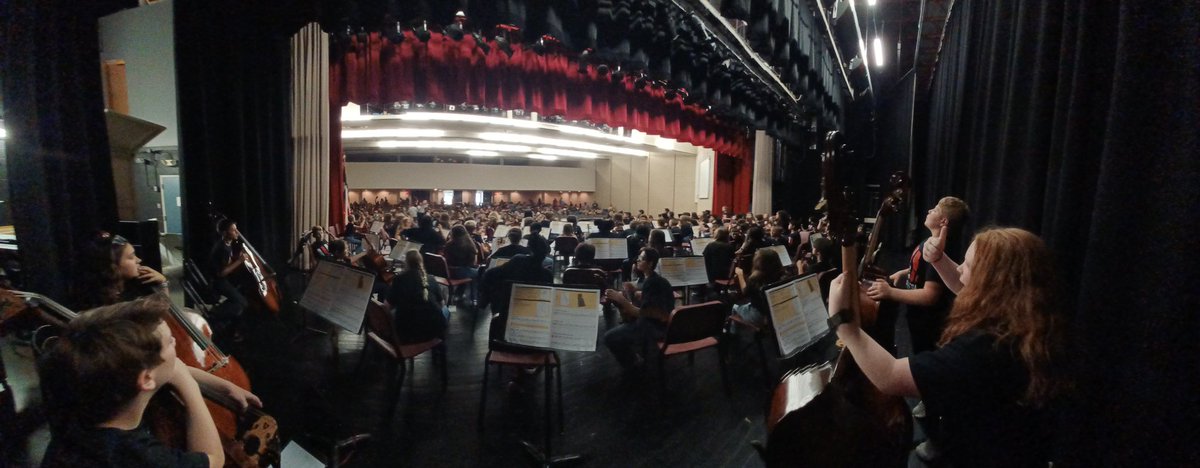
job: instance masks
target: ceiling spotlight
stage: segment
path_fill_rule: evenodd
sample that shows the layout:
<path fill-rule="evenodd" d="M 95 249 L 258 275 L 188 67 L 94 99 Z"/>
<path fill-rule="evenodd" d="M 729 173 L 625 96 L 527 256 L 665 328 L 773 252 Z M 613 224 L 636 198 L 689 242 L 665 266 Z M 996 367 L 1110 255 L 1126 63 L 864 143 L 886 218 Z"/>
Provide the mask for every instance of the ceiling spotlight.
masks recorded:
<path fill-rule="evenodd" d="M 874 64 L 877 68 L 883 65 L 883 50 L 881 38 L 877 36 L 873 39 L 874 57 Z"/>

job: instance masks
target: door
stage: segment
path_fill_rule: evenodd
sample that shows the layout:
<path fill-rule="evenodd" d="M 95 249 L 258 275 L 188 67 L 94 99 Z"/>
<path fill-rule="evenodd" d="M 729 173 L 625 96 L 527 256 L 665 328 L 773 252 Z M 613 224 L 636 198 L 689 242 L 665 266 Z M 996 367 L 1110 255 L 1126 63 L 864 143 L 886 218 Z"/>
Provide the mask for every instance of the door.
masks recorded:
<path fill-rule="evenodd" d="M 160 182 L 162 199 L 160 203 L 162 214 L 164 221 L 164 233 L 175 234 L 182 234 L 182 205 L 180 185 L 180 179 L 178 175 L 160 175 Z"/>

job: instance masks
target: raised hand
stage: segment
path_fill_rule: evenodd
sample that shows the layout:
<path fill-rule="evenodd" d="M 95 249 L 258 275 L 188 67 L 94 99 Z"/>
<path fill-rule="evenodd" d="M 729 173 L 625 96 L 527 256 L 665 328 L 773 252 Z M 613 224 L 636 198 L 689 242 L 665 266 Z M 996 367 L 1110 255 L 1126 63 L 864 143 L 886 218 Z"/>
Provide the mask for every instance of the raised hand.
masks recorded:
<path fill-rule="evenodd" d="M 937 236 L 929 238 L 924 244 L 922 254 L 925 261 L 929 263 L 933 263 L 942 259 L 944 255 L 944 250 L 946 239 L 946 225 L 942 225 L 939 229 Z"/>

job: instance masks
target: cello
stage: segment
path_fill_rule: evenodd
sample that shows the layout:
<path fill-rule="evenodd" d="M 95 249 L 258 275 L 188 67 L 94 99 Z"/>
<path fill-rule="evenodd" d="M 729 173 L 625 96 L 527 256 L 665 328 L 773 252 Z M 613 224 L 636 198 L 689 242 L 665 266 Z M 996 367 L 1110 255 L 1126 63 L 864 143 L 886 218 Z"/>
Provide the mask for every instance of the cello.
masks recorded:
<path fill-rule="evenodd" d="M 201 387 L 206 404 L 213 419 L 226 455 L 226 466 L 242 468 L 279 465 L 281 445 L 278 435 L 278 424 L 273 417 L 251 406 L 242 414 L 238 413 L 238 404 L 227 396 Z M 187 366 L 194 367 L 229 381 L 246 390 L 250 390 L 250 382 L 237 360 L 221 352 L 212 342 L 207 323 L 198 314 L 184 311 L 167 299 L 170 309 L 166 322 L 176 342 L 176 355 Z M 52 300 L 36 293 L 0 289 L 0 324 L 33 321 L 44 323 L 38 332 L 48 327 L 62 328 L 79 314 Z M 186 432 L 178 423 L 185 420 L 186 411 L 172 392 L 158 392 L 145 412 L 145 419 L 156 437 L 168 446 L 183 447 L 187 446 Z M 35 333 L 35 345 L 48 341 L 38 339 L 39 333 Z"/>
<path fill-rule="evenodd" d="M 243 265 L 257 291 L 257 295 L 266 309 L 274 315 L 278 317 L 283 300 L 277 284 L 276 275 L 261 255 L 240 232 L 233 245 L 235 252 L 241 252 L 245 258 Z M 215 228 L 220 222 L 228 217 L 214 210 L 210 204 L 210 216 Z M 218 231 L 218 236 L 224 235 Z"/>
<path fill-rule="evenodd" d="M 835 360 L 791 371 L 785 374 L 773 392 L 771 407 L 767 416 L 768 440 L 760 452 L 767 466 L 846 467 L 904 466 L 912 435 L 912 419 L 903 397 L 883 395 L 865 376 L 848 350 L 842 349 Z M 846 277 L 857 278 L 857 255 L 855 245 L 855 224 L 850 216 L 846 198 L 835 178 L 834 162 L 841 148 L 840 135 L 835 131 L 827 133 L 822 159 L 824 200 L 829 222 L 828 235 L 842 244 L 842 263 Z M 874 326 L 874 318 L 860 313 L 859 301 L 851 301 L 850 307 L 864 328 Z M 845 285 L 852 297 L 858 294 L 857 281 L 845 281 Z"/>

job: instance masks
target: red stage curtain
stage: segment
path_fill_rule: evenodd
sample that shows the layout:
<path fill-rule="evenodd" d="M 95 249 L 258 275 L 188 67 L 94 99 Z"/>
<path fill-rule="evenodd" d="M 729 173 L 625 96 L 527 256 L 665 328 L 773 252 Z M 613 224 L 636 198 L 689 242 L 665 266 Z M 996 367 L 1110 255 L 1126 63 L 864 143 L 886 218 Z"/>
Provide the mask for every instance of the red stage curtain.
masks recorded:
<path fill-rule="evenodd" d="M 715 157 L 716 165 L 712 212 L 720 214 L 722 206 L 729 206 L 732 211 L 737 214 L 744 214 L 750 210 L 751 203 L 753 168 L 753 157 L 738 158 L 718 152 Z"/>

